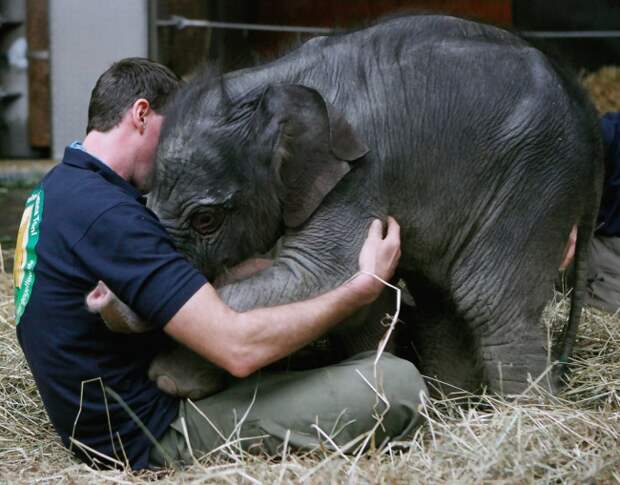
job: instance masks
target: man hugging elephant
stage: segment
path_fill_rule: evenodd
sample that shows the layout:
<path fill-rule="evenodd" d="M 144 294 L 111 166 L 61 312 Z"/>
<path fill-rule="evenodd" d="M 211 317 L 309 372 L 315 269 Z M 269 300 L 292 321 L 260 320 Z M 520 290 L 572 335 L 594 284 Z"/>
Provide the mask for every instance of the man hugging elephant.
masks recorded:
<path fill-rule="evenodd" d="M 452 17 L 426 15 L 398 18 L 343 35 L 314 38 L 282 58 L 265 65 L 216 77 L 203 75 L 181 88 L 165 111 L 154 171 L 152 165 L 161 116 L 147 93 L 121 102 L 113 123 L 94 123 L 83 144 L 69 149 L 64 164 L 43 182 L 47 202 L 70 196 L 75 201 L 53 229 L 57 235 L 53 251 L 38 239 L 35 287 L 18 332 L 51 417 L 68 444 L 75 414 L 51 412 L 70 381 L 56 372 L 46 353 L 73 370 L 72 383 L 98 378 L 121 395 L 160 443 L 152 447 L 120 406 L 114 407 L 113 431 L 119 433 L 134 465 L 143 466 L 189 458 L 182 427 L 186 421 L 193 450 L 210 451 L 236 430 L 233 417 L 253 403 L 239 437 L 266 435 L 262 447 L 273 454 L 290 429 L 290 444 L 301 449 L 316 445 L 316 416 L 322 429 L 326 416 L 355 421 L 335 437 L 347 444 L 363 431 L 375 430 L 379 441 L 406 435 L 420 423 L 417 407 L 425 384 L 413 366 L 384 352 L 377 376 L 391 407 L 378 428 L 369 418 L 376 399 L 354 369 L 375 377 L 371 356 L 360 351 L 375 348 L 382 332 L 380 286 L 367 272 L 389 279 L 395 270 L 412 292 L 418 308 L 412 332 L 422 372 L 449 389 L 488 390 L 506 394 L 522 393 L 534 378 L 553 393 L 561 383 L 556 360 L 565 363 L 570 356 L 585 294 L 586 254 L 595 220 L 603 174 L 601 142 L 596 113 L 575 80 L 521 38 L 500 29 Z M 574 226 L 576 270 L 571 315 L 563 340 L 551 350 L 538 323 Z M 299 373 L 251 373 L 330 331 L 336 332 L 349 359 L 335 366 Z M 110 332 L 98 314 L 87 313 L 82 299 L 101 280 L 138 316 L 131 325 L 145 332 L 126 335 Z M 171 364 L 194 369 L 189 377 L 213 372 L 213 364 L 242 379 L 193 406 L 161 392 L 145 375 L 152 359 L 150 375 L 161 389 L 191 395 L 194 389 L 170 374 Z M 101 387 L 88 385 L 87 413 L 81 412 L 76 427 L 87 444 L 112 456 L 115 445 L 101 424 Z M 216 289 L 204 280 L 270 249 L 279 241 L 278 255 L 272 263 Z M 121 76 L 113 66 L 114 74 L 102 76 L 91 101 L 92 118 L 114 111 L 99 98 L 137 90 L 105 85 Z M 44 358 L 36 352 L 42 321 L 62 313 L 74 323 L 65 329 L 55 320 Z M 97 200 L 91 209 L 77 193 L 51 189 L 68 168 L 72 177 L 87 174 L 62 185 Z M 101 285 L 88 300 L 102 310 L 110 296 Z M 163 343 L 161 330 L 193 351 Z M 135 187 L 150 191 L 146 210 Z M 52 268 L 50 252 L 67 250 Z M 387 215 L 396 216 L 402 229 L 402 258 L 396 222 Z M 220 419 L 214 431 L 201 414 Z M 384 238 L 378 219 L 389 220 Z M 191 261 L 193 268 L 173 250 L 173 245 Z M 346 326 L 333 324 L 351 316 Z"/>
<path fill-rule="evenodd" d="M 308 344 L 361 307 L 375 300 L 384 286 L 375 278 L 390 279 L 400 257 L 399 225 L 389 217 L 385 229 L 379 220 L 371 223 L 359 255 L 359 275 L 336 288 L 306 301 L 238 313 L 224 303 L 206 277 L 180 255 L 154 213 L 145 207 L 143 194 L 151 189 L 155 152 L 168 98 L 179 87 L 179 79 L 165 67 L 144 59 L 131 58 L 118 61 L 101 75 L 91 94 L 86 138 L 67 147 L 63 161 L 48 174 L 28 199 L 21 223 L 15 281 L 17 335 L 50 418 L 64 444 L 91 466 L 130 466 L 135 469 L 193 461 L 186 437 L 196 457 L 230 441 L 241 447 L 276 454 L 285 436 L 293 449 L 312 449 L 337 428 L 340 433 L 330 437 L 336 445 L 353 452 L 357 437 L 372 433 L 377 442 L 405 438 L 422 422 L 418 409 L 425 386 L 413 364 L 385 353 L 375 368 L 374 355 L 358 354 L 334 366 L 301 372 L 279 373 L 257 372 L 260 368 Z M 147 376 L 152 359 L 170 348 L 173 339 L 238 379 L 225 390 L 195 403 L 162 392 Z M 100 306 L 102 315 L 88 311 L 84 302 L 87 293 L 89 303 L 103 303 L 108 287 L 127 305 Z M 141 321 L 149 322 L 147 332 L 134 334 L 118 333 L 106 327 L 104 320 L 142 330 Z M 389 412 L 379 403 L 374 386 L 390 404 Z M 375 418 L 376 411 L 385 414 L 379 426 Z"/>

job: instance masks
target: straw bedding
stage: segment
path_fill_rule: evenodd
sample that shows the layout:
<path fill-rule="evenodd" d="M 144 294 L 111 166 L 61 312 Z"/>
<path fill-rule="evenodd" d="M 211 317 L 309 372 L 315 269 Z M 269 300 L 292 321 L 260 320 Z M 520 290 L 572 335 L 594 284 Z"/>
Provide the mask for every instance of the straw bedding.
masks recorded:
<path fill-rule="evenodd" d="M 584 73 L 582 76 L 582 81 L 584 85 L 588 90 L 599 112 L 616 111 L 620 111 L 620 66 L 606 66 L 593 73 Z"/>

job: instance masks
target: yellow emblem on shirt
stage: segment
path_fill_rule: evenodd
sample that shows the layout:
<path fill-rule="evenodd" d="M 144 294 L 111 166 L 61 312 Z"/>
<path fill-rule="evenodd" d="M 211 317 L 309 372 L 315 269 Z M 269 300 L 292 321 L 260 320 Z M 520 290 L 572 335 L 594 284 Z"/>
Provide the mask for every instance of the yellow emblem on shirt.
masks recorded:
<path fill-rule="evenodd" d="M 43 208 L 44 192 L 39 188 L 34 190 L 27 200 L 24 212 L 21 220 L 17 239 L 15 255 L 13 276 L 14 286 L 16 321 L 17 325 L 21 317 L 30 298 L 35 279 L 35 275 L 34 270 L 36 265 L 37 259 L 35 248 L 39 238 L 39 229 Z"/>

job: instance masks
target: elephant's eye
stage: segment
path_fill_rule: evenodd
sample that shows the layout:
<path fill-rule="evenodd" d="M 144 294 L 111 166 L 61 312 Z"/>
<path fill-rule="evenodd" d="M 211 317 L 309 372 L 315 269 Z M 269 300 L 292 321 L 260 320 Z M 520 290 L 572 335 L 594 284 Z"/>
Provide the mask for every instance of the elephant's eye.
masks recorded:
<path fill-rule="evenodd" d="M 208 235 L 214 233 L 219 227 L 222 221 L 221 214 L 212 209 L 204 209 L 192 215 L 191 220 L 191 225 L 195 231 L 202 235 Z"/>

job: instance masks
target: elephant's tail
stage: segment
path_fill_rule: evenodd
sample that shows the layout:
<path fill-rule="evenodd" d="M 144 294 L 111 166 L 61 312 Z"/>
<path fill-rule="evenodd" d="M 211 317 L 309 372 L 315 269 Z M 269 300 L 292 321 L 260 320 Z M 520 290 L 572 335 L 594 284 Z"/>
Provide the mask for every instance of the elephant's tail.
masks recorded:
<path fill-rule="evenodd" d="M 570 312 L 567 324 L 560 342 L 560 353 L 558 359 L 562 367 L 562 372 L 565 371 L 568 360 L 571 356 L 580 320 L 585 297 L 587 270 L 587 255 L 591 237 L 592 227 L 587 227 L 586 224 L 579 224 L 575 252 L 575 269 L 573 275 L 571 302 Z"/>
<path fill-rule="evenodd" d="M 586 295 L 589 254 L 602 195 L 605 169 L 602 135 L 598 115 L 582 89 L 578 87 L 576 92 L 581 93 L 579 103 L 583 109 L 583 123 L 587 124 L 585 143 L 590 149 L 585 151 L 585 157 L 586 163 L 582 165 L 588 169 L 588 174 L 582 174 L 585 178 L 590 180 L 591 185 L 582 189 L 587 191 L 584 205 L 578 225 L 578 231 L 575 252 L 575 269 L 573 277 L 570 314 L 559 347 L 560 374 L 565 375 L 568 369 L 568 361 L 572 353 Z"/>

